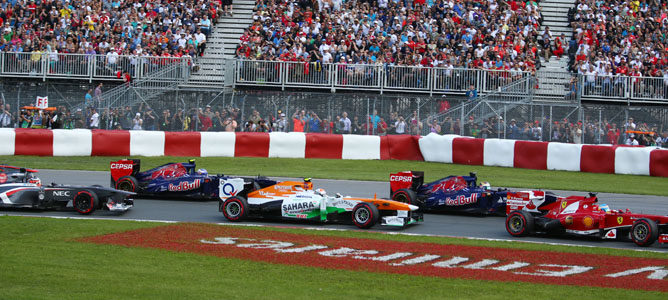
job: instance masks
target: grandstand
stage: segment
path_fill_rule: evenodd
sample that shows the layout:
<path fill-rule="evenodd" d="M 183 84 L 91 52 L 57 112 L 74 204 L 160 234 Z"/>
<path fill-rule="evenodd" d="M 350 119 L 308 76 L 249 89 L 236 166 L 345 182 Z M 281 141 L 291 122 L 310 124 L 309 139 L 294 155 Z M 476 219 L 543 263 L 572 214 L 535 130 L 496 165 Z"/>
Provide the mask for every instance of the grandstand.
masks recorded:
<path fill-rule="evenodd" d="M 234 0 L 229 8 L 220 1 L 199 2 L 150 0 L 139 2 L 106 1 L 90 6 L 79 0 L 66 3 L 45 1 L 9 3 L 1 8 L 3 35 L 0 70 L 4 83 L 3 102 L 28 104 L 32 100 L 21 99 L 21 89 L 12 84 L 20 77 L 25 95 L 26 85 L 38 88 L 33 94 L 48 93 L 60 105 L 87 113 L 82 94 L 77 100 L 68 94 L 89 90 L 85 86 L 108 82 L 100 95 L 95 95 L 96 105 L 113 111 L 117 108 L 145 109 L 150 106 L 191 114 L 189 131 L 201 127 L 199 108 L 211 104 L 217 112 L 229 115 L 231 106 L 240 128 L 248 118 L 248 111 L 260 110 L 260 114 L 276 121 L 280 119 L 279 107 L 290 119 L 294 107 L 311 107 L 332 122 L 342 110 L 350 110 L 339 98 L 364 92 L 353 105 L 366 133 L 379 134 L 365 121 L 379 99 L 395 98 L 383 113 L 390 124 L 401 114 L 407 119 L 416 109 L 423 134 L 433 129 L 426 125 L 436 121 L 443 132 L 473 135 L 474 125 L 482 129 L 485 119 L 497 137 L 518 137 L 516 132 L 506 130 L 511 119 L 531 129 L 537 122 L 550 133 L 555 120 L 568 119 L 568 130 L 596 131 L 600 143 L 606 117 L 622 128 L 629 116 L 637 116 L 661 133 L 665 128 L 668 85 L 666 41 L 660 34 L 668 25 L 667 10 L 662 1 L 631 2 L 571 0 L 513 1 L 446 1 Z M 331 99 L 317 106 L 308 104 L 308 94 Z M 561 134 L 559 140 L 574 141 L 572 134 Z M 541 135 L 540 140 L 553 140 L 552 135 Z M 80 82 L 66 88 L 62 82 Z M 625 109 L 615 108 L 614 103 L 626 105 Z M 519 137 L 528 138 L 526 129 Z"/>

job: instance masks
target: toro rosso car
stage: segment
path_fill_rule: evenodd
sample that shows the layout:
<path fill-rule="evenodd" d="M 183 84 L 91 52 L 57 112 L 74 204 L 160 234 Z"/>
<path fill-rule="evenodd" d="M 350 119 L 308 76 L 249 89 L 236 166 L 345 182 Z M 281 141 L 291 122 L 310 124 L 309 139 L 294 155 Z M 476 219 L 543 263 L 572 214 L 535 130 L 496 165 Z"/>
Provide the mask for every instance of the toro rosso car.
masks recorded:
<path fill-rule="evenodd" d="M 104 209 L 119 212 L 123 212 L 133 207 L 133 200 L 129 198 L 133 193 L 97 186 L 90 187 L 52 184 L 48 186 L 42 186 L 40 179 L 35 176 L 36 170 L 0 165 L 0 207 L 9 208 L 62 209 L 72 208 L 82 214 L 89 214 L 98 209 Z"/>
<path fill-rule="evenodd" d="M 507 191 L 500 189 L 493 191 L 487 181 L 477 185 L 477 177 L 475 173 L 471 173 L 467 176 L 450 176 L 428 183 L 424 183 L 424 172 L 416 171 L 406 171 L 390 174 L 390 194 L 392 200 L 413 204 L 427 211 L 457 212 L 481 214 L 485 215 L 492 214 L 505 215 L 505 200 Z"/>
<path fill-rule="evenodd" d="M 235 222 L 241 221 L 251 217 L 261 217 L 283 219 L 296 219 L 329 222 L 352 223 L 360 228 L 370 228 L 376 224 L 401 227 L 424 220 L 419 210 L 417 206 L 390 200 L 345 197 L 338 194 L 329 197 L 323 189 L 313 190 L 312 182 L 308 179 L 301 181 L 284 181 L 258 189 L 253 188 L 253 182 L 249 182 L 239 178 L 221 180 L 219 209 L 228 220 Z"/>
<path fill-rule="evenodd" d="M 562 197 L 540 191 L 508 193 L 506 227 L 507 231 L 513 236 L 519 237 L 537 233 L 552 234 L 568 234 L 594 237 L 604 239 L 629 239 L 639 246 L 649 246 L 657 240 L 661 243 L 668 243 L 668 216 L 662 216 L 630 213 L 630 210 L 612 210 L 605 204 L 599 204 L 596 195 Z"/>
<path fill-rule="evenodd" d="M 205 169 L 197 169 L 194 159 L 184 163 L 168 163 L 140 173 L 140 160 L 135 159 L 110 162 L 111 176 L 111 187 L 136 193 L 141 197 L 189 198 L 194 199 L 216 200 L 223 183 L 221 179 L 232 178 L 222 175 L 209 175 Z M 258 188 L 276 183 L 264 177 L 259 177 L 254 179 L 246 178 L 247 183 L 253 181 L 253 188 Z"/>

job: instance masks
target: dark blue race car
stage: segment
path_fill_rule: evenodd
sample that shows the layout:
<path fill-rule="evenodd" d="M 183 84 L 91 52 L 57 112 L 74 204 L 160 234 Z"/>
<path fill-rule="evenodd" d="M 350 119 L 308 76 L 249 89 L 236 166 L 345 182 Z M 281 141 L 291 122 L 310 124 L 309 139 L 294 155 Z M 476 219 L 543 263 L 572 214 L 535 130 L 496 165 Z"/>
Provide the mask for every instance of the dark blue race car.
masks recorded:
<path fill-rule="evenodd" d="M 140 159 L 125 159 L 110 163 L 111 175 L 111 187 L 121 190 L 137 193 L 138 197 L 186 198 L 193 199 L 218 200 L 220 192 L 225 193 L 225 180 L 236 177 L 221 175 L 209 175 L 205 169 L 197 169 L 195 161 L 191 160 L 185 163 L 168 163 L 140 173 Z M 263 177 L 244 178 L 244 189 L 238 193 L 240 197 L 249 192 L 275 184 L 276 181 Z"/>
<path fill-rule="evenodd" d="M 416 171 L 397 172 L 390 175 L 391 200 L 413 204 L 418 206 L 423 210 L 428 211 L 459 212 L 481 214 L 485 215 L 492 214 L 505 215 L 505 210 L 507 193 L 506 189 L 491 190 L 489 183 L 485 182 L 478 185 L 476 173 L 472 173 L 467 176 L 450 176 L 428 183 L 424 183 L 424 172 Z"/>

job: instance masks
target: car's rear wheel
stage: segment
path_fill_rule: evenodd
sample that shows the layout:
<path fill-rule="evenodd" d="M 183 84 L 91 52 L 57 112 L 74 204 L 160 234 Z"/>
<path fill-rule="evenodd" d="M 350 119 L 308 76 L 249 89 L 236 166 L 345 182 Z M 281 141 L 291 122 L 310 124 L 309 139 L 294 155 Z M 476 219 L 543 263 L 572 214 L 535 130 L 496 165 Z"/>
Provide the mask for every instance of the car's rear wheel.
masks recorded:
<path fill-rule="evenodd" d="M 89 214 L 95 211 L 96 205 L 98 202 L 97 195 L 93 192 L 86 190 L 78 192 L 73 199 L 73 206 L 76 211 L 81 214 Z"/>
<path fill-rule="evenodd" d="M 417 196 L 416 192 L 410 189 L 399 189 L 392 194 L 391 197 L 392 200 L 405 203 L 414 205 L 421 206 L 421 203 L 418 203 Z"/>
<path fill-rule="evenodd" d="M 518 237 L 522 236 L 526 236 L 532 233 L 534 228 L 534 220 L 533 216 L 529 213 L 524 211 L 517 210 L 512 212 L 507 216 L 506 221 L 506 229 L 510 235 Z"/>
<path fill-rule="evenodd" d="M 371 203 L 363 202 L 358 204 L 353 208 L 352 213 L 352 219 L 354 224 L 358 227 L 363 229 L 370 228 L 378 222 L 380 215 L 378 208 Z"/>
<path fill-rule="evenodd" d="M 233 222 L 237 222 L 241 221 L 246 218 L 247 214 L 248 205 L 246 199 L 242 197 L 238 196 L 234 196 L 228 198 L 223 202 L 221 211 L 222 210 L 223 214 L 228 220 Z"/>
<path fill-rule="evenodd" d="M 657 224 L 652 220 L 643 218 L 634 222 L 630 233 L 632 241 L 637 245 L 642 247 L 646 247 L 651 245 L 657 240 L 659 233 Z"/>
<path fill-rule="evenodd" d="M 138 189 L 138 183 L 137 179 L 132 176 L 124 176 L 120 178 L 119 179 L 115 186 L 116 189 L 130 192 L 134 192 L 136 193 Z"/>

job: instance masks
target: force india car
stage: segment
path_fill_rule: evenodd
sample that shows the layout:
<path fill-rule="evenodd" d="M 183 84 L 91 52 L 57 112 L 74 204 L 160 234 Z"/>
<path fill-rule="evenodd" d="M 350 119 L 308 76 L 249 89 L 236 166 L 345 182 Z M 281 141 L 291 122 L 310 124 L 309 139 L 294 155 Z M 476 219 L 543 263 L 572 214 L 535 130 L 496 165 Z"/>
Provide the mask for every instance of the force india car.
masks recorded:
<path fill-rule="evenodd" d="M 228 220 L 235 222 L 251 217 L 261 217 L 283 219 L 300 219 L 327 222 L 352 223 L 360 228 L 370 228 L 380 221 L 380 225 L 399 226 L 403 227 L 423 220 L 422 213 L 418 212 L 417 206 L 390 200 L 345 197 L 340 195 L 330 196 L 322 189 L 313 190 L 312 182 L 308 178 L 303 181 L 284 181 L 259 189 L 253 188 L 253 183 L 240 178 L 232 178 L 230 179 L 221 179 L 219 209 Z"/>
<path fill-rule="evenodd" d="M 487 182 L 478 186 L 476 173 L 472 173 L 468 176 L 450 176 L 428 183 L 424 183 L 424 172 L 418 171 L 404 171 L 390 174 L 390 194 L 392 200 L 416 205 L 426 211 L 459 212 L 481 214 L 485 215 L 492 214 L 505 215 L 505 200 L 507 191 L 500 189 L 493 191 Z"/>
<path fill-rule="evenodd" d="M 97 186 L 87 187 L 83 186 L 61 185 L 52 184 L 48 186 L 42 186 L 39 178 L 35 176 L 36 170 L 0 165 L 0 207 L 47 209 L 63 209 L 72 208 L 82 214 L 89 214 L 98 209 L 104 209 L 112 211 L 123 212 L 133 207 L 133 200 L 129 198 L 133 193 Z"/>
<path fill-rule="evenodd" d="M 649 246 L 657 240 L 661 243 L 668 243 L 668 216 L 662 216 L 630 213 L 630 210 L 610 210 L 606 204 L 598 204 L 597 195 L 560 197 L 553 194 L 540 191 L 529 191 L 525 192 L 514 192 L 508 193 L 506 227 L 507 231 L 513 236 L 519 237 L 536 233 L 555 234 L 565 233 L 581 236 L 590 236 L 605 239 L 630 239 L 639 246 Z"/>
<path fill-rule="evenodd" d="M 210 175 L 203 169 L 197 170 L 194 159 L 184 163 L 168 163 L 140 173 L 140 159 L 125 159 L 110 163 L 111 179 L 111 187 L 118 189 L 137 193 L 139 197 L 158 197 L 215 200 L 219 198 L 219 191 L 222 185 L 221 179 L 232 178 L 224 175 Z M 277 182 L 263 177 L 256 178 L 241 178 L 247 182 L 253 182 L 252 188 L 257 189 L 271 185 Z"/>

